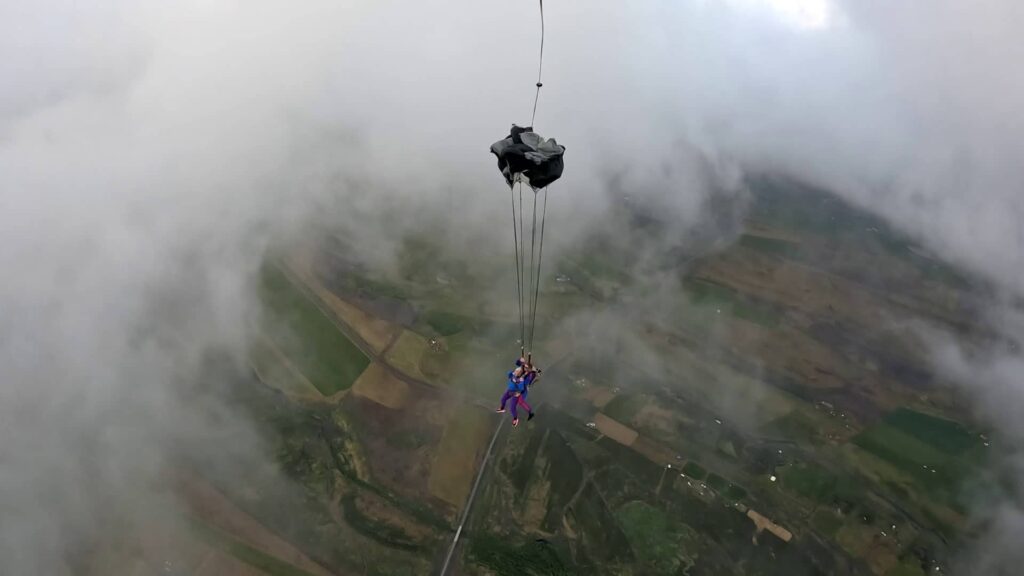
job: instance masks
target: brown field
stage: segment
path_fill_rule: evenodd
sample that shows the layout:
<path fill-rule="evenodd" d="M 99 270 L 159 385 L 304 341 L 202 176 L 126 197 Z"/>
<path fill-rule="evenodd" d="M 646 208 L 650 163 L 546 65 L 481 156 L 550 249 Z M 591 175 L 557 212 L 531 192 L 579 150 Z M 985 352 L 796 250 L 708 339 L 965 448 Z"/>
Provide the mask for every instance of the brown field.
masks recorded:
<path fill-rule="evenodd" d="M 664 446 L 647 438 L 639 435 L 634 442 L 630 445 L 633 450 L 655 463 L 661 465 L 672 463 L 674 460 L 675 453 Z"/>
<path fill-rule="evenodd" d="M 310 287 L 327 306 L 333 312 L 356 331 L 375 353 L 382 353 L 402 328 L 383 319 L 376 317 L 345 301 L 319 284 L 309 284 Z"/>
<path fill-rule="evenodd" d="M 745 219 L 743 233 L 747 235 L 769 239 L 785 241 L 795 244 L 799 244 L 802 240 L 801 236 L 786 230 L 771 227 L 751 219 Z"/>
<path fill-rule="evenodd" d="M 474 479 L 477 463 L 482 454 L 497 421 L 491 414 L 472 406 L 464 406 L 454 411 L 437 448 L 429 480 L 430 493 L 460 509 L 465 502 Z"/>
<path fill-rule="evenodd" d="M 212 550 L 199 566 L 194 573 L 197 576 L 264 576 L 266 573 L 220 551 Z"/>
<path fill-rule="evenodd" d="M 719 367 L 713 386 L 707 393 L 711 405 L 724 414 L 730 414 L 733 419 L 744 419 L 755 425 L 760 425 L 785 415 L 800 405 L 787 394 L 767 384 L 726 368 Z"/>
<path fill-rule="evenodd" d="M 752 509 L 748 509 L 746 514 L 754 523 L 758 533 L 767 530 L 785 542 L 789 542 L 792 538 L 792 533 L 788 530 L 780 526 Z"/>
<path fill-rule="evenodd" d="M 854 557 L 863 558 L 874 574 L 885 574 L 899 563 L 899 545 L 891 537 L 883 536 L 877 527 L 849 525 L 842 527 L 836 537 L 836 542 Z"/>
<path fill-rule="evenodd" d="M 361 374 L 352 387 L 352 393 L 366 398 L 392 409 L 400 409 L 405 406 L 409 396 L 409 385 L 397 378 L 378 362 L 374 362 Z"/>
<path fill-rule="evenodd" d="M 732 322 L 729 326 L 729 342 L 746 355 L 757 358 L 777 371 L 791 374 L 796 380 L 821 389 L 840 389 L 850 386 L 855 382 L 859 383 L 866 374 L 862 368 L 853 364 L 844 355 L 796 330 L 784 328 L 771 330 L 746 322 Z"/>
<path fill-rule="evenodd" d="M 594 419 L 597 429 L 606 436 L 626 446 L 632 446 L 638 437 L 638 433 L 634 430 L 606 416 L 602 413 L 597 413 Z"/>
<path fill-rule="evenodd" d="M 133 576 L 155 576 L 161 574 L 194 574 L 198 576 L 263 576 L 265 572 L 232 555 L 232 551 L 220 538 L 238 542 L 309 575 L 330 576 L 330 572 L 317 564 L 289 543 L 276 535 L 240 509 L 203 479 L 187 471 L 177 470 L 172 473 L 176 494 L 181 497 L 184 508 L 173 507 L 155 514 L 140 524 L 115 524 L 112 530 L 103 530 L 105 537 L 82 568 L 84 573 L 96 576 L 111 574 L 125 574 Z M 208 537 L 206 532 L 220 534 L 224 536 Z"/>
<path fill-rule="evenodd" d="M 312 560 L 294 546 L 271 531 L 236 506 L 231 501 L 203 479 L 191 474 L 183 473 L 178 475 L 178 490 L 195 514 L 205 523 L 224 532 L 256 549 L 290 564 L 315 576 L 330 576 L 330 572 Z"/>
<path fill-rule="evenodd" d="M 587 387 L 583 389 L 582 396 L 591 402 L 595 408 L 601 409 L 611 401 L 615 396 L 615 395 L 610 388 L 603 386 L 595 386 L 588 382 Z"/>
<path fill-rule="evenodd" d="M 755 252 L 739 249 L 724 253 L 700 267 L 696 274 L 698 278 L 726 286 L 764 301 L 777 304 L 815 316 L 831 316 L 854 326 L 868 325 L 873 326 L 883 325 L 887 320 L 885 302 L 870 291 L 843 278 L 793 262 L 767 260 Z"/>
<path fill-rule="evenodd" d="M 313 252 L 310 248 L 295 251 L 287 260 L 286 267 L 336 315 L 349 326 L 367 343 L 374 353 L 383 353 L 402 328 L 400 326 L 379 318 L 344 300 L 323 286 L 313 273 L 310 258 Z"/>
<path fill-rule="evenodd" d="M 649 431 L 660 437 L 671 438 L 675 436 L 677 432 L 677 425 L 682 421 L 690 420 L 678 412 L 664 408 L 653 402 L 644 405 L 635 415 L 634 420 L 646 435 Z"/>
<path fill-rule="evenodd" d="M 334 418 L 347 422 L 355 433 L 353 451 L 357 450 L 365 460 L 367 475 L 366 479 L 407 499 L 416 500 L 440 510 L 448 510 L 450 505 L 432 495 L 427 481 L 431 475 L 436 448 L 440 442 L 450 411 L 441 399 L 419 389 L 411 389 L 408 401 L 402 409 L 396 410 L 355 394 L 347 396 L 341 405 L 342 409 Z"/>
<path fill-rule="evenodd" d="M 397 369 L 411 377 L 426 381 L 430 380 L 421 369 L 421 364 L 423 357 L 429 350 L 429 344 L 425 337 L 408 330 L 403 330 L 401 334 L 391 347 L 386 356 L 387 362 Z"/>
<path fill-rule="evenodd" d="M 96 576 L 104 576 L 108 574 L 154 575 L 163 573 L 167 562 L 176 571 L 194 573 L 212 552 L 210 547 L 197 541 L 176 517 L 165 524 L 152 523 L 142 528 L 132 528 L 130 532 L 113 534 L 107 531 L 108 536 L 97 548 L 85 567 L 84 573 Z"/>

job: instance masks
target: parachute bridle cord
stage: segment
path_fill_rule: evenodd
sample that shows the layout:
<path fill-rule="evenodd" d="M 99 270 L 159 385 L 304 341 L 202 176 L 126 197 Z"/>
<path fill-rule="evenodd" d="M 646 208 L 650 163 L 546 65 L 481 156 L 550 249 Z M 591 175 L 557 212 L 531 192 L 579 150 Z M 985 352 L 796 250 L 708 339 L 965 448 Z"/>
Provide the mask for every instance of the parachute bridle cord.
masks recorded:
<path fill-rule="evenodd" d="M 536 112 L 539 99 L 539 92 L 543 85 L 542 80 L 543 55 L 545 30 L 544 27 L 543 0 L 539 0 L 541 33 L 538 68 L 538 75 L 536 85 L 535 99 L 531 119 L 531 128 L 535 121 Z"/>

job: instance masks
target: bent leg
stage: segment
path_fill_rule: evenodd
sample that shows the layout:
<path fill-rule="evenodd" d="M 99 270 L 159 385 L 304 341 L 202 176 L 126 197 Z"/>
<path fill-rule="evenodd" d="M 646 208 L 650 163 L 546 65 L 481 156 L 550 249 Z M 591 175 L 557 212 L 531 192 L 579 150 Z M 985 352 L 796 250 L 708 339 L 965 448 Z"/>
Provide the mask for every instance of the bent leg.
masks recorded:
<path fill-rule="evenodd" d="M 520 396 L 517 400 L 516 404 L 523 406 L 529 413 L 533 413 L 532 409 L 529 405 L 525 400 L 525 396 Z M 512 409 L 515 411 L 515 408 Z"/>

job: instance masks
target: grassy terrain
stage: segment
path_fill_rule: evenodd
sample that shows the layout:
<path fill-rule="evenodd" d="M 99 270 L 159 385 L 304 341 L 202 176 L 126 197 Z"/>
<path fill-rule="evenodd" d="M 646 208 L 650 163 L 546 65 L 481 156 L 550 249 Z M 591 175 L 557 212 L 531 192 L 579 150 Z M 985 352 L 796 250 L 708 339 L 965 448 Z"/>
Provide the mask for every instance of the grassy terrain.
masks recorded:
<path fill-rule="evenodd" d="M 729 484 L 725 491 L 723 495 L 726 499 L 733 501 L 740 501 L 747 497 L 747 491 L 743 488 L 734 484 Z"/>
<path fill-rule="evenodd" d="M 580 536 L 580 542 L 587 559 L 583 564 L 602 565 L 606 566 L 629 562 L 635 559 L 635 554 L 627 538 L 620 525 L 593 483 L 588 482 L 584 486 L 572 508 L 566 512 L 568 522 L 575 526 Z"/>
<path fill-rule="evenodd" d="M 485 447 L 491 432 L 497 423 L 493 415 L 471 406 L 466 406 L 456 411 L 445 428 L 431 471 L 429 482 L 431 492 L 446 501 L 460 508 L 465 501 L 475 474 L 478 457 Z"/>
<path fill-rule="evenodd" d="M 425 494 L 428 469 L 405 480 L 387 482 L 374 474 L 391 470 L 377 466 L 378 462 L 392 463 L 400 470 L 416 460 L 405 455 L 422 451 L 418 448 L 395 448 L 376 430 L 372 436 L 363 433 L 362 423 L 353 414 L 368 413 L 366 418 L 379 422 L 375 415 L 398 412 L 354 395 L 345 396 L 338 405 L 292 403 L 279 393 L 264 386 L 240 383 L 235 403 L 252 414 L 281 468 L 271 472 L 260 466 L 250 470 L 224 464 L 222 469 L 234 472 L 218 480 L 217 486 L 244 511 L 334 573 L 364 573 L 365 566 L 372 566 L 370 574 L 418 574 L 431 572 L 432 553 L 451 529 L 445 515 L 447 508 Z M 388 426 L 388 430 L 399 433 L 400 426 Z M 419 430 L 418 422 L 411 420 L 413 431 Z M 426 438 L 432 446 L 438 438 Z M 222 454 L 221 459 L 230 459 L 231 454 Z M 379 438 L 377 445 L 368 439 Z"/>
<path fill-rule="evenodd" d="M 811 462 L 796 462 L 778 470 L 779 478 L 784 488 L 815 502 L 830 502 L 836 486 L 837 478 L 822 467 Z"/>
<path fill-rule="evenodd" d="M 379 520 L 363 512 L 357 504 L 357 497 L 350 494 L 342 498 L 342 508 L 346 523 L 359 533 L 380 543 L 390 548 L 408 551 L 417 551 L 420 547 L 419 543 L 410 538 L 403 530 L 393 525 Z"/>
<path fill-rule="evenodd" d="M 680 565 L 679 542 L 681 537 L 680 528 L 665 511 L 640 501 L 632 501 L 617 509 L 616 516 L 630 544 L 643 568 L 645 574 L 675 574 Z"/>
<path fill-rule="evenodd" d="M 855 437 L 852 441 L 860 448 L 886 461 L 911 476 L 919 488 L 953 505 L 957 504 L 960 489 L 975 475 L 980 456 L 970 451 L 977 449 L 978 439 L 957 423 L 905 409 L 900 409 L 886 416 L 883 422 L 868 429 Z"/>
<path fill-rule="evenodd" d="M 724 492 L 729 485 L 729 482 L 720 476 L 714 473 L 712 473 L 707 476 L 706 482 L 709 487 L 719 493 Z"/>
<path fill-rule="evenodd" d="M 410 376 L 422 380 L 429 380 L 428 376 L 424 373 L 421 366 L 424 356 L 430 353 L 430 345 L 426 338 L 409 330 L 403 330 L 400 337 L 396 340 L 387 354 L 386 359 L 392 366 Z"/>
<path fill-rule="evenodd" d="M 602 411 L 607 416 L 625 425 L 629 425 L 638 412 L 649 402 L 650 398 L 647 396 L 639 394 L 621 394 L 616 396 L 606 404 Z"/>
<path fill-rule="evenodd" d="M 671 225 L 649 214 L 619 238 L 595 238 L 556 255 L 542 284 L 540 339 L 562 343 L 567 359 L 547 369 L 530 401 L 539 403 L 538 418 L 500 436 L 467 529 L 461 571 L 467 574 L 919 574 L 914 555 L 945 556 L 954 553 L 964 521 L 956 502 L 987 454 L 973 428 L 938 415 L 958 413 L 944 394 L 913 374 L 927 365 L 919 346 L 878 319 L 903 318 L 933 308 L 953 317 L 957 308 L 936 302 L 966 302 L 953 272 L 918 253 L 881 223 L 815 191 L 755 181 L 750 230 L 734 235 L 736 245 L 702 252 L 687 241 L 642 263 L 672 280 L 654 288 L 634 269 L 649 240 L 663 245 Z M 289 399 L 277 394 L 256 413 L 283 438 L 276 446 L 283 469 L 302 489 L 259 517 L 291 539 L 306 541 L 306 552 L 339 572 L 363 570 L 346 562 L 355 557 L 383 573 L 422 573 L 450 536 L 452 516 L 463 504 L 479 453 L 496 423 L 485 411 L 460 407 L 451 418 L 440 394 L 423 396 L 415 385 L 385 390 L 380 365 L 333 409 L 291 412 Z M 512 309 L 492 289 L 503 273 L 490 258 L 461 257 L 429 233 L 418 231 L 401 240 L 396 269 L 377 277 L 361 266 L 335 275 L 337 293 L 367 313 L 406 327 L 383 361 L 409 375 L 447 385 L 445 394 L 497 403 L 519 332 Z M 335 360 L 361 370 L 367 365 L 318 343 L 334 338 L 282 278 L 269 278 L 264 292 L 277 323 L 286 328 L 275 341 L 324 395 L 352 384 L 329 387 Z M 795 535 L 790 542 L 755 530 L 747 506 Z M 598 411 L 632 429 L 628 441 L 616 442 Z M 918 286 L 940 296 L 916 308 Z M 889 281 L 904 302 L 897 307 L 881 288 Z M 898 525 L 902 541 L 880 535 Z M 894 406 L 927 406 L 928 414 Z M 617 322 L 613 331 L 592 318 Z M 634 209 L 616 209 L 635 219 Z"/>
<path fill-rule="evenodd" d="M 499 576 L 567 576 L 574 573 L 568 569 L 556 550 L 550 545 L 537 542 L 527 542 L 519 544 L 510 543 L 507 538 L 489 534 L 471 535 L 469 541 L 468 557 L 471 562 L 487 568 Z"/>
<path fill-rule="evenodd" d="M 682 470 L 687 476 L 696 480 L 703 480 L 707 475 L 707 471 L 694 461 L 688 461 L 684 466 Z"/>
<path fill-rule="evenodd" d="M 206 525 L 196 520 L 191 525 L 193 532 L 202 540 L 270 576 L 312 576 L 311 574 L 275 557 L 265 553 L 221 531 Z"/>
<path fill-rule="evenodd" d="M 261 293 L 270 320 L 281 329 L 272 333 L 275 343 L 325 397 L 349 388 L 368 365 L 370 360 L 346 337 L 276 266 L 266 266 L 263 271 Z"/>
<path fill-rule="evenodd" d="M 547 434 L 547 440 L 544 447 L 544 456 L 548 464 L 547 479 L 551 486 L 547 512 L 542 525 L 547 531 L 555 531 L 561 526 L 563 510 L 569 503 L 583 482 L 583 467 L 563 435 L 556 432 Z"/>
<path fill-rule="evenodd" d="M 722 309 L 724 313 L 730 313 L 736 317 L 767 328 L 776 328 L 779 324 L 781 317 L 779 313 L 770 306 L 752 301 L 743 297 L 733 289 L 719 284 L 698 280 L 687 282 L 685 289 L 692 303 L 703 306 Z"/>
<path fill-rule="evenodd" d="M 253 343 L 249 351 L 249 359 L 262 382 L 285 393 L 299 397 L 309 397 L 314 398 L 322 395 L 320 391 L 314 386 L 300 373 L 296 373 L 296 368 L 276 349 L 272 343 L 264 339 L 260 339 Z"/>
<path fill-rule="evenodd" d="M 784 257 L 792 256 L 797 253 L 798 248 L 794 243 L 779 239 L 771 238 L 748 234 L 743 234 L 738 243 L 741 246 L 769 254 Z"/>
<path fill-rule="evenodd" d="M 441 336 L 447 336 L 455 334 L 473 326 L 473 320 L 469 316 L 438 310 L 432 310 L 423 315 L 422 319 Z"/>
<path fill-rule="evenodd" d="M 972 434 L 962 425 L 956 422 L 904 408 L 900 408 L 888 414 L 885 418 L 886 424 L 907 434 L 925 443 L 942 452 L 952 455 L 962 454 L 970 450 L 979 448 L 982 442 L 976 434 Z"/>

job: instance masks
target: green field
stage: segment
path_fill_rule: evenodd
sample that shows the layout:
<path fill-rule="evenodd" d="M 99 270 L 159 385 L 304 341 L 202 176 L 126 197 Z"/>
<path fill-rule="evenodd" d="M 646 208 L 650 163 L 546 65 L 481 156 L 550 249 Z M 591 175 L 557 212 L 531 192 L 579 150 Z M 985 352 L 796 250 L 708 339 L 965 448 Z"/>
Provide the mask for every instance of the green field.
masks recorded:
<path fill-rule="evenodd" d="M 579 241 L 545 263 L 537 339 L 560 356 L 544 361 L 545 378 L 535 390 L 538 417 L 499 434 L 490 460 L 477 460 L 497 419 L 463 402 L 486 402 L 492 411 L 516 352 L 519 334 L 508 254 L 483 256 L 454 250 L 443 235 L 417 231 L 403 235 L 395 268 L 374 272 L 371 264 L 317 270 L 348 298 L 355 289 L 369 314 L 385 316 L 400 307 L 404 331 L 379 362 L 445 388 L 459 406 L 436 417 L 439 401 L 411 395 L 407 411 L 374 405 L 359 391 L 333 404 L 305 402 L 322 411 L 281 425 L 280 465 L 299 488 L 291 507 L 307 496 L 323 513 L 265 523 L 295 541 L 314 541 L 305 551 L 340 572 L 361 570 L 346 564 L 354 548 L 366 548 L 371 562 L 383 555 L 416 574 L 440 556 L 476 472 L 483 471 L 455 571 L 469 575 L 532 574 L 894 574 L 918 574 L 925 557 L 944 560 L 955 554 L 966 525 L 965 485 L 975 499 L 989 487 L 978 480 L 987 451 L 974 428 L 939 416 L 959 413 L 950 393 L 930 390 L 925 378 L 902 377 L 928 366 L 920 347 L 876 319 L 916 316 L 953 320 L 975 297 L 922 279 L 945 272 L 873 218 L 862 216 L 835 198 L 776 182 L 756 183 L 757 195 L 744 218 L 756 223 L 746 234 L 715 239 L 713 248 L 685 243 L 638 263 L 634 254 L 669 227 L 650 214 L 642 224 L 607 227 L 627 236 Z M 284 277 L 272 269 L 263 292 L 280 329 L 277 347 L 324 393 L 348 387 L 367 361 Z M 627 447 L 597 429 L 596 410 L 641 434 Z M 749 507 L 792 533 L 793 539 L 756 536 Z M 836 388 L 813 374 L 819 368 L 852 384 Z M 649 266 L 672 282 L 636 281 Z M 914 282 L 939 295 L 919 306 Z M 770 339 L 780 324 L 785 324 L 784 344 Z M 927 405 L 929 414 L 892 406 Z M 615 208 L 630 220 L 641 209 Z M 261 422 L 284 417 L 267 409 Z M 276 403 L 303 399 L 276 394 Z M 599 330 L 606 319 L 621 330 Z"/>
<path fill-rule="evenodd" d="M 734 484 L 730 484 L 726 489 L 723 495 L 728 499 L 732 501 L 740 501 L 747 497 L 747 491 L 743 488 Z"/>
<path fill-rule="evenodd" d="M 751 301 L 729 287 L 714 283 L 700 280 L 690 280 L 685 285 L 685 290 L 692 303 L 700 306 L 713 307 L 724 310 L 736 317 L 767 328 L 777 328 L 782 316 L 772 307 Z"/>
<path fill-rule="evenodd" d="M 616 396 L 606 404 L 602 411 L 607 416 L 623 424 L 629 426 L 635 416 L 650 400 L 649 396 L 637 394 L 621 394 Z"/>
<path fill-rule="evenodd" d="M 680 564 L 679 540 L 681 536 L 679 527 L 664 510 L 640 501 L 632 501 L 620 507 L 616 513 L 616 517 L 637 558 L 643 565 L 643 573 L 648 574 L 675 574 Z"/>
<path fill-rule="evenodd" d="M 885 416 L 885 423 L 923 442 L 944 453 L 953 455 L 965 453 L 969 450 L 978 448 L 982 443 L 978 436 L 969 432 L 965 427 L 956 422 L 901 407 Z"/>
<path fill-rule="evenodd" d="M 518 459 L 514 468 L 511 470 L 510 477 L 514 487 L 521 493 L 523 492 L 531 475 L 534 471 L 534 465 L 543 440 L 545 439 L 545 434 L 540 430 L 531 430 L 530 437 L 522 454 Z"/>
<path fill-rule="evenodd" d="M 779 475 L 783 488 L 816 502 L 829 502 L 836 489 L 837 477 L 820 466 L 810 462 L 796 462 L 778 470 Z"/>
<path fill-rule="evenodd" d="M 707 471 L 697 463 L 689 460 L 683 467 L 682 470 L 685 475 L 696 480 L 703 480 L 707 475 Z"/>
<path fill-rule="evenodd" d="M 359 294 L 372 297 L 384 297 L 402 300 L 407 299 L 409 295 L 406 290 L 392 283 L 381 281 L 357 274 L 348 274 L 345 278 L 345 282 L 348 288 Z"/>
<path fill-rule="evenodd" d="M 723 493 L 729 485 L 728 481 L 722 477 L 714 473 L 708 475 L 706 482 L 709 487 L 719 493 Z"/>
<path fill-rule="evenodd" d="M 452 313 L 439 310 L 432 310 L 422 315 L 423 321 L 431 328 L 441 336 L 449 336 L 463 331 L 473 326 L 473 320 L 465 315 Z"/>
<path fill-rule="evenodd" d="M 556 551 L 552 546 L 537 542 L 527 542 L 519 544 L 511 544 L 507 538 L 488 534 L 472 535 L 469 540 L 468 555 L 470 561 L 493 571 L 498 576 L 567 576 L 572 574 Z"/>
<path fill-rule="evenodd" d="M 880 423 L 862 432 L 853 439 L 854 444 L 869 453 L 888 462 L 909 475 L 922 490 L 941 499 L 955 508 L 959 508 L 960 492 L 966 484 L 977 476 L 977 469 L 984 457 L 979 444 L 980 440 L 957 423 L 906 409 L 900 409 L 891 413 Z"/>
<path fill-rule="evenodd" d="M 820 509 L 815 512 L 811 519 L 811 526 L 820 534 L 828 538 L 835 538 L 836 534 L 844 522 L 843 518 L 839 516 L 830 509 Z"/>
<path fill-rule="evenodd" d="M 804 409 L 796 409 L 781 417 L 766 423 L 761 429 L 762 433 L 768 436 L 790 440 L 805 445 L 819 445 L 824 442 L 826 434 L 831 431 L 838 432 L 840 428 L 833 422 L 828 421 L 812 411 Z"/>
<path fill-rule="evenodd" d="M 349 388 L 368 365 L 370 361 L 299 288 L 294 285 L 277 266 L 268 265 L 263 269 L 261 295 L 269 319 L 277 330 L 268 331 L 277 345 L 325 397 Z"/>
<path fill-rule="evenodd" d="M 616 521 L 615 517 L 608 508 L 593 482 L 588 482 L 580 493 L 572 509 L 565 512 L 580 534 L 584 551 L 589 561 L 582 564 L 608 565 L 619 562 L 628 562 L 634 559 L 634 553 L 626 536 Z"/>
<path fill-rule="evenodd" d="M 545 530 L 554 531 L 561 526 L 563 509 L 570 501 L 579 488 L 583 481 L 583 470 L 581 464 L 567 442 L 563 435 L 557 432 L 547 434 L 547 440 L 544 447 L 544 454 L 549 465 L 547 479 L 550 483 L 550 495 L 548 503 L 548 510 L 542 525 Z"/>
<path fill-rule="evenodd" d="M 885 576 L 925 576 L 925 572 L 921 568 L 919 563 L 912 559 L 899 564 L 886 573 Z"/>

